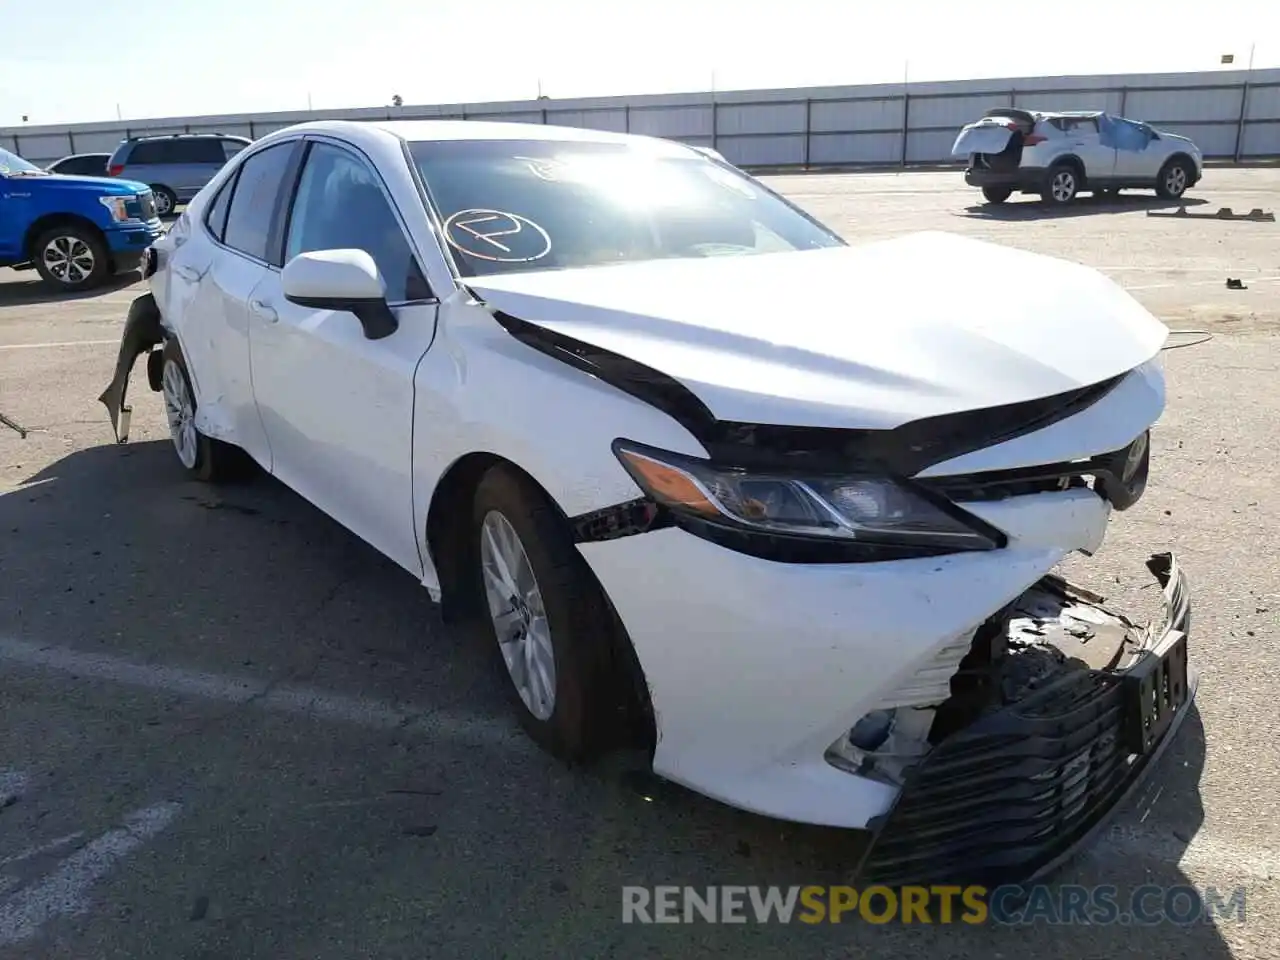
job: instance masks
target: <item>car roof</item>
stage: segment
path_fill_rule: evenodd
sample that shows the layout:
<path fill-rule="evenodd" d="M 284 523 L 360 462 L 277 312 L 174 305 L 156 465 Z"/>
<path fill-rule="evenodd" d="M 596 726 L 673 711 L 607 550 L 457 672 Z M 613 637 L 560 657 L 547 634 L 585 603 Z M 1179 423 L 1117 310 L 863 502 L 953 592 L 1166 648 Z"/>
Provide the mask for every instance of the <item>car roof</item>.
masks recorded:
<path fill-rule="evenodd" d="M 512 140 L 576 143 L 603 143 L 635 146 L 679 156 L 688 156 L 694 149 L 676 141 L 641 135 L 534 123 L 468 120 L 373 120 L 367 121 L 323 120 L 304 122 L 283 129 L 267 136 L 274 139 L 283 135 L 306 133 L 331 134 L 347 138 L 357 143 L 389 139 L 408 142 L 437 141 Z"/>
<path fill-rule="evenodd" d="M 248 138 L 239 135 L 211 132 L 183 132 L 183 133 L 140 135 L 129 138 L 129 142 L 181 139 L 206 139 L 210 138 L 243 140 L 251 142 Z"/>

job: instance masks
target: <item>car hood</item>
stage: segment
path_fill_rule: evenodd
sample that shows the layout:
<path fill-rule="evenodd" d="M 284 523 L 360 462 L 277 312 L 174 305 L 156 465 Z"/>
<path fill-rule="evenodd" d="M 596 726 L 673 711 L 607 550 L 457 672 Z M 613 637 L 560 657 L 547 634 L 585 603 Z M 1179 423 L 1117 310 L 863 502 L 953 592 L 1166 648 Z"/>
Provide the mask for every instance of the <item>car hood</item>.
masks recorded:
<path fill-rule="evenodd" d="M 467 285 L 491 307 L 535 325 L 635 360 L 683 383 L 721 420 L 801 426 L 889 429 L 920 418 L 1027 401 L 1098 383 L 1130 370 L 1158 354 L 1168 330 L 1109 278 L 1080 265 L 958 236 L 929 232 L 853 247 L 735 257 L 666 260 L 615 266 L 516 273 L 468 279 Z"/>
<path fill-rule="evenodd" d="M 55 190 L 82 191 L 103 196 L 132 196 L 149 190 L 149 186 L 139 182 L 124 179 L 76 175 L 51 174 L 47 177 L 31 178 L 32 182 L 39 182 L 42 190 Z"/>

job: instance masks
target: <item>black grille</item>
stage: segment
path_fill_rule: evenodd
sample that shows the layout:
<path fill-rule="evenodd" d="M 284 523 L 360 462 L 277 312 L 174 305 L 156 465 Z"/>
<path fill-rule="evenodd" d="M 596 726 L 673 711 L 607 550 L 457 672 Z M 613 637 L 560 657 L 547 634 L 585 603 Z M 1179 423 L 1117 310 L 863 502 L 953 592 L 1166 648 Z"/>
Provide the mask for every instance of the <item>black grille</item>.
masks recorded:
<path fill-rule="evenodd" d="M 858 871 L 862 881 L 889 885 L 1026 883 L 1054 868 L 1097 829 L 1168 743 L 1192 703 L 1190 689 L 1175 713 L 1162 703 L 1148 704 L 1131 689 L 1151 671 L 1144 660 L 1130 672 L 1094 671 L 1083 667 L 1056 680 L 1020 702 L 993 712 L 940 742 L 909 774 L 897 804 L 880 822 L 869 825 L 876 835 Z M 1190 626 L 1190 607 L 1184 578 L 1170 557 L 1163 585 L 1169 612 L 1168 629 L 1185 636 Z M 1185 639 L 1174 645 L 1168 663 L 1185 678 Z"/>
<path fill-rule="evenodd" d="M 157 211 L 155 203 L 154 196 L 150 191 L 139 195 L 139 202 L 141 209 L 141 219 L 148 221 L 157 218 Z"/>

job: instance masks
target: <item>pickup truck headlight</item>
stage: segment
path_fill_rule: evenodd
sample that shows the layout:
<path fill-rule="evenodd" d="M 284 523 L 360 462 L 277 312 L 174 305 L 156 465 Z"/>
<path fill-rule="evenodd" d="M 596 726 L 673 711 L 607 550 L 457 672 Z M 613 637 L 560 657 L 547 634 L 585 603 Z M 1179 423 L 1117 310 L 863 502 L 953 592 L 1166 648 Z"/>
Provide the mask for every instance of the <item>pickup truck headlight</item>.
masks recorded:
<path fill-rule="evenodd" d="M 803 476 L 782 471 L 770 472 L 720 465 L 618 439 L 613 446 L 615 455 L 646 495 L 668 511 L 679 525 L 694 533 L 745 553 L 793 562 L 864 562 L 999 548 L 1007 541 L 1001 532 L 942 497 L 901 478 L 855 473 L 837 476 Z"/>
<path fill-rule="evenodd" d="M 125 222 L 133 220 L 142 220 L 142 210 L 140 200 L 135 196 L 105 196 L 98 199 L 107 208 L 114 222 Z"/>

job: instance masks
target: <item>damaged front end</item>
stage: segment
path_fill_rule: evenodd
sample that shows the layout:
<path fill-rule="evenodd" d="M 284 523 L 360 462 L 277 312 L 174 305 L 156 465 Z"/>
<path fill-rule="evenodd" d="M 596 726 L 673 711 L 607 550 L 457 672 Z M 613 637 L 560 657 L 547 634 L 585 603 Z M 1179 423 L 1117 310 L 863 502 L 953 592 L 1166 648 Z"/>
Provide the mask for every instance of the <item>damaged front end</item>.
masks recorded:
<path fill-rule="evenodd" d="M 98 399 L 107 409 L 117 441 L 122 444 L 128 440 L 131 412 L 131 407 L 126 404 L 127 389 L 132 370 L 138 357 L 144 353 L 148 354 L 148 380 L 152 390 L 160 390 L 158 354 L 151 351 L 164 342 L 165 335 L 160 312 L 152 294 L 148 293 L 135 299 L 129 309 L 119 349 L 113 379 Z"/>
<path fill-rule="evenodd" d="M 908 700 L 869 714 L 828 752 L 828 762 L 847 771 L 902 787 L 893 809 L 868 825 L 874 838 L 858 870 L 864 881 L 894 885 L 913 883 L 1027 883 L 1054 869 L 1094 833 L 1161 754 L 1190 708 L 1196 682 L 1186 659 L 1191 610 L 1185 578 L 1172 554 L 1158 554 L 1147 562 L 1164 591 L 1164 617 L 1143 629 L 1102 606 L 1102 598 L 1052 575 L 1043 578 L 975 632 L 962 656 L 954 648 L 940 653 L 937 670 L 949 669 L 940 661 L 960 656 L 946 701 L 932 705 Z M 922 692 L 928 689 L 927 675 L 913 677 Z"/>

